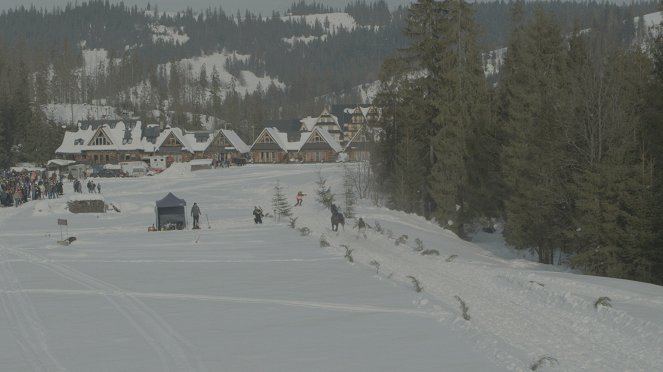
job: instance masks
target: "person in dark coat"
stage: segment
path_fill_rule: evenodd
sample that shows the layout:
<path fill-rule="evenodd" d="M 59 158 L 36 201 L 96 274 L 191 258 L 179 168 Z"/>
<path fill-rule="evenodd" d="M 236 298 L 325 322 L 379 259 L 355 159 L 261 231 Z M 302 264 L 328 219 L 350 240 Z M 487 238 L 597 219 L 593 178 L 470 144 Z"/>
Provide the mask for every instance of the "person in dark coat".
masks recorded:
<path fill-rule="evenodd" d="M 263 213 L 262 209 L 256 206 L 255 206 L 253 211 L 254 219 L 255 224 L 262 224 L 262 221 Z"/>
<path fill-rule="evenodd" d="M 193 218 L 193 229 L 199 229 L 199 218 L 201 213 L 198 205 L 194 201 L 194 203 L 191 210 L 191 214 Z"/>

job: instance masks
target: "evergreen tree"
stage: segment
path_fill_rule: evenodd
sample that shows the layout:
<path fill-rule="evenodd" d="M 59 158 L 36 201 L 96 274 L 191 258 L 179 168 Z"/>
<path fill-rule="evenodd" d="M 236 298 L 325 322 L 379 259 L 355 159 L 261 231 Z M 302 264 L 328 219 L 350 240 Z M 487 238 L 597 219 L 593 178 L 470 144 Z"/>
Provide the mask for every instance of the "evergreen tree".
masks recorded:
<path fill-rule="evenodd" d="M 350 169 L 346 165 L 344 168 L 344 178 L 343 182 L 344 194 L 344 211 L 345 217 L 350 218 L 354 218 L 354 207 L 357 201 L 357 198 L 354 191 L 354 186 Z"/>
<path fill-rule="evenodd" d="M 600 100 L 591 100 L 593 116 L 583 116 L 585 125 L 579 127 L 574 148 L 578 150 L 577 198 L 576 219 L 579 251 L 573 260 L 574 264 L 593 274 L 648 281 L 653 280 L 652 249 L 654 241 L 653 207 L 654 203 L 653 184 L 653 163 L 643 146 L 643 128 L 641 124 L 641 114 L 644 110 L 642 92 L 646 91 L 647 80 L 641 78 L 642 74 L 653 76 L 653 67 L 648 57 L 638 50 L 619 52 L 609 58 L 606 73 L 601 76 L 602 85 Z"/>
<path fill-rule="evenodd" d="M 274 193 L 272 201 L 272 206 L 278 222 L 281 216 L 288 217 L 292 215 L 292 208 L 290 204 L 287 199 L 282 187 L 278 180 L 274 188 Z"/>
<path fill-rule="evenodd" d="M 556 249 L 563 245 L 571 225 L 571 201 L 568 188 L 570 184 L 570 162 L 565 135 L 570 118 L 566 117 L 571 110 L 562 98 L 570 96 L 566 61 L 566 48 L 559 28 L 553 20 L 541 12 L 537 12 L 535 19 L 529 26 L 521 21 L 520 4 L 516 3 L 514 17 L 517 25 L 513 32 L 504 68 L 502 83 L 502 117 L 509 140 L 505 146 L 503 160 L 504 179 L 509 192 L 505 204 L 507 218 L 505 232 L 506 241 L 517 248 L 535 250 L 541 263 L 552 263 Z"/>
<path fill-rule="evenodd" d="M 327 208 L 330 208 L 334 201 L 334 196 L 331 191 L 331 187 L 326 185 L 327 179 L 322 176 L 322 172 L 318 169 L 318 179 L 316 182 L 318 188 L 316 192 L 317 193 L 316 200 L 317 201 Z"/>
<path fill-rule="evenodd" d="M 442 26 L 441 42 L 436 46 L 438 55 L 435 75 L 439 80 L 435 85 L 441 88 L 434 103 L 437 113 L 432 122 L 437 131 L 433 138 L 432 148 L 434 152 L 434 160 L 429 181 L 432 197 L 436 204 L 435 216 L 442 222 L 453 221 L 452 229 L 461 237 L 466 237 L 464 227 L 482 206 L 470 204 L 473 191 L 470 187 L 469 165 L 481 165 L 470 161 L 479 154 L 470 153 L 470 149 L 483 150 L 470 145 L 472 134 L 482 136 L 486 134 L 475 130 L 479 124 L 485 122 L 489 113 L 487 89 L 478 46 L 477 31 L 471 8 L 465 2 L 449 0 L 440 2 L 445 10 L 444 17 L 438 21 Z"/>

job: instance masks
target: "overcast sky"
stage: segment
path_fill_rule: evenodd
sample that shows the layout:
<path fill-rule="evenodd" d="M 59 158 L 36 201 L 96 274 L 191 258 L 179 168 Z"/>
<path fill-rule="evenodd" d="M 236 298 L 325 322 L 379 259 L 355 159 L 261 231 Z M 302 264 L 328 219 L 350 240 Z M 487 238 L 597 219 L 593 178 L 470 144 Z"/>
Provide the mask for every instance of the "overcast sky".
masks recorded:
<path fill-rule="evenodd" d="M 187 7 L 191 7 L 195 10 L 202 9 L 209 7 L 220 7 L 227 13 L 234 13 L 237 9 L 243 11 L 248 9 L 253 13 L 260 13 L 264 15 L 269 15 L 273 10 L 277 10 L 283 13 L 288 7 L 299 0 L 188 0 L 184 1 L 180 0 L 124 0 L 125 5 L 137 5 L 143 8 L 147 6 L 148 2 L 153 5 L 157 4 L 160 11 L 174 11 L 183 10 Z M 51 9 L 55 6 L 63 7 L 68 3 L 81 3 L 87 0 L 0 0 L 0 10 L 4 10 L 17 7 L 21 5 L 28 6 L 32 3 L 39 8 Z M 355 0 L 315 0 L 319 3 L 341 9 Z M 414 0 L 385 0 L 391 9 L 395 9 L 399 5 L 408 4 Z M 116 3 L 121 0 L 110 0 L 111 2 Z M 307 0 L 311 4 L 314 0 Z M 366 0 L 370 4 L 373 0 Z"/>

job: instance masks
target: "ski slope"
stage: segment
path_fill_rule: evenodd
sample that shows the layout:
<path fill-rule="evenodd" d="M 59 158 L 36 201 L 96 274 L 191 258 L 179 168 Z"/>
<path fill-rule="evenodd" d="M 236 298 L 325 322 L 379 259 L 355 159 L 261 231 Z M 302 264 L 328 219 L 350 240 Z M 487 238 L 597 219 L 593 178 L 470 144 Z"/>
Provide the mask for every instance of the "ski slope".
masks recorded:
<path fill-rule="evenodd" d="M 558 267 L 539 265 L 504 247 L 497 234 L 478 234 L 472 244 L 420 217 L 376 207 L 362 200 L 356 211 L 374 228 L 359 234 L 350 219 L 339 233 L 330 231 L 330 212 L 314 201 L 319 171 L 336 193 L 341 194 L 343 165 L 254 165 L 192 172 L 178 163 L 160 175 L 140 178 L 100 179 L 104 200 L 122 211 L 102 214 L 71 214 L 64 208 L 72 190 L 67 183 L 63 199 L 32 201 L 18 208 L 0 208 L 0 358 L 6 371 L 528 371 L 536 364 L 537 371 L 657 371 L 663 363 L 663 287 L 629 281 L 580 275 Z M 189 207 L 196 201 L 202 209 L 201 230 L 146 232 L 154 220 L 154 202 L 170 192 L 186 200 Z M 256 204 L 269 211 L 277 180 L 293 203 L 298 190 L 307 194 L 302 207 L 293 208 L 297 228 L 310 228 L 307 237 L 288 226 L 288 219 L 265 218 L 262 226 L 253 224 L 251 212 Z M 63 234 L 78 237 L 71 246 L 61 246 L 57 218 L 69 220 Z M 423 255 L 415 251 L 417 239 L 440 255 Z M 599 297 L 609 297 L 611 307 L 593 305 Z M 322 234 L 331 246 L 322 248 L 319 243 Z M 396 239 L 407 234 L 407 242 L 396 245 Z M 352 249 L 353 263 L 345 257 L 347 249 Z M 415 292 L 412 277 L 424 290 Z M 467 306 L 464 320 L 461 301 Z M 376 232 L 376 221 L 384 230 Z"/>

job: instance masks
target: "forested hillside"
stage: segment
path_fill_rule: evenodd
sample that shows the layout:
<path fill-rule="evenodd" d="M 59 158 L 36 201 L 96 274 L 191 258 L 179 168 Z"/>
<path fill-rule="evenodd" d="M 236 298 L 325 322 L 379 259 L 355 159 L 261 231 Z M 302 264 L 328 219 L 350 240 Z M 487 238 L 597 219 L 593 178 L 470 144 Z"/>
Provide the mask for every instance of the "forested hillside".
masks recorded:
<path fill-rule="evenodd" d="M 3 88 L 1 102 L 3 117 L 26 116 L 17 113 L 18 107 L 29 105 L 31 125 L 49 130 L 27 131 L 20 120 L 1 119 L 0 131 L 4 145 L 0 160 L 3 166 L 22 160 L 47 160 L 56 142 L 39 111 L 39 107 L 48 103 L 71 104 L 101 104 L 115 106 L 120 111 L 132 112 L 150 122 L 167 121 L 183 127 L 195 128 L 200 126 L 200 115 L 210 115 L 225 126 L 235 128 L 249 141 L 246 122 L 259 127 L 265 120 L 315 115 L 325 104 L 355 102 L 364 99 L 352 88 L 377 80 L 380 68 L 387 57 L 408 46 L 409 41 L 404 34 L 406 9 L 388 9 L 384 2 L 354 1 L 344 9 L 331 9 L 313 2 L 300 1 L 293 4 L 288 15 L 227 14 L 219 7 L 199 12 L 188 9 L 176 14 L 161 13 L 155 6 L 144 9 L 97 0 L 53 10 L 22 8 L 0 13 L 0 84 Z M 593 3 L 543 3 L 544 8 L 556 14 L 564 30 L 569 32 L 574 24 L 603 29 L 621 27 L 617 22 L 655 9 L 653 1 L 625 7 Z M 478 42 L 482 52 L 505 46 L 511 27 L 510 2 L 473 4 L 474 19 L 480 27 Z M 49 131 L 46 137 L 47 146 L 29 150 L 30 136 Z M 524 13 L 529 16 L 537 5 L 526 3 Z M 15 102 L 25 89 L 25 104 Z M 322 96 L 331 97 L 324 100 L 315 99 Z"/>
<path fill-rule="evenodd" d="M 568 33 L 566 20 L 539 8 L 531 18 L 524 3 L 513 4 L 510 15 L 514 25 L 509 32 L 505 62 L 494 84 L 487 84 L 483 70 L 478 25 L 469 4 L 455 1 L 419 1 L 408 10 L 406 32 L 410 46 L 384 64 L 381 75 L 382 88 L 375 102 L 385 110 L 384 141 L 377 144 L 372 163 L 389 207 L 425 215 L 469 240 L 475 227 L 490 231 L 504 222 L 503 236 L 511 246 L 534 252 L 542 264 L 567 264 L 591 274 L 638 280 L 663 284 L 663 234 L 659 228 L 663 215 L 663 127 L 663 39 L 660 31 L 661 13 L 646 18 L 655 26 L 647 31 L 645 18 L 634 19 L 629 12 L 606 13 L 605 21 L 588 30 L 579 24 Z"/>

